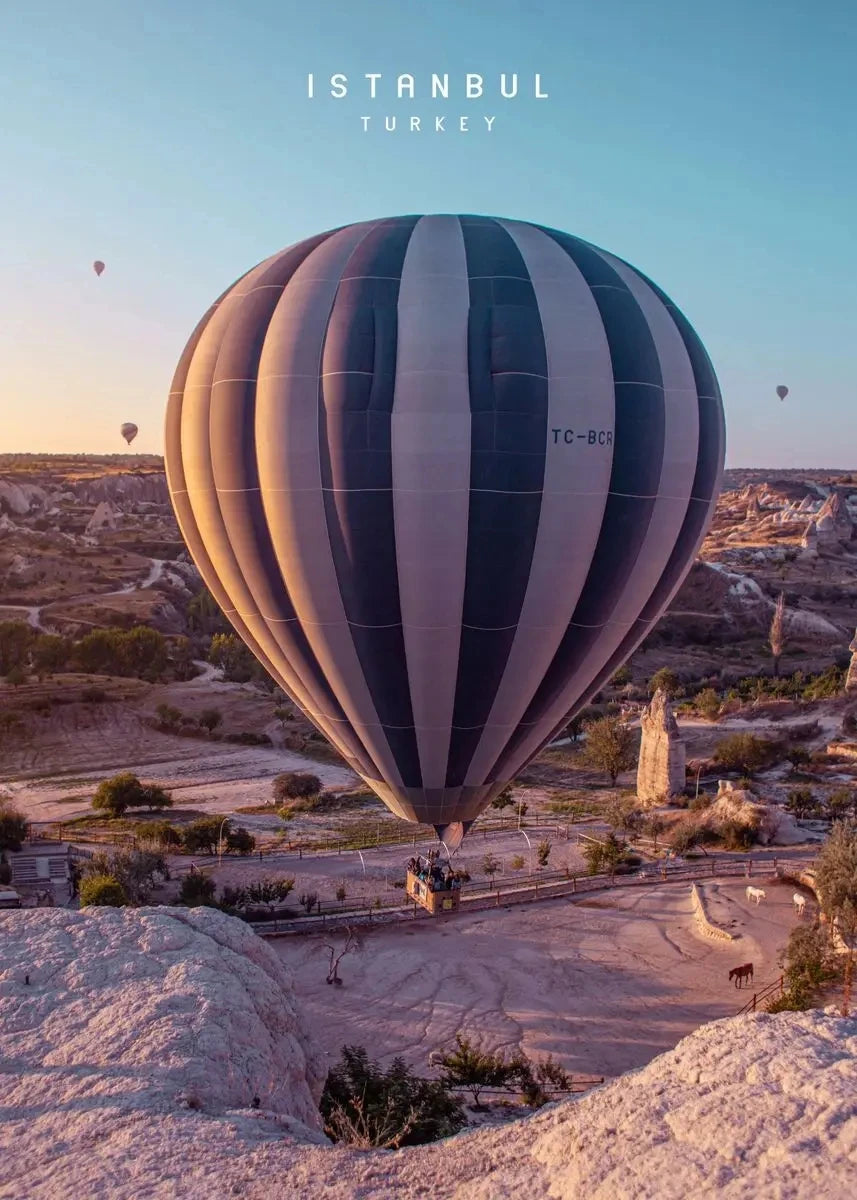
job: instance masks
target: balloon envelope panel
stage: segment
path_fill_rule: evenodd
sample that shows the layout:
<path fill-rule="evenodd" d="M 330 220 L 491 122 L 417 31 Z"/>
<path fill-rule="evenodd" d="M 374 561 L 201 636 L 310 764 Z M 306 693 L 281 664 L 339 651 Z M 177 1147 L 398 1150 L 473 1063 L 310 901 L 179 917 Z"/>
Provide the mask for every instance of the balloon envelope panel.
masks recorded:
<path fill-rule="evenodd" d="M 369 221 L 320 234 L 263 261 L 224 293 L 199 323 L 177 368 L 167 411 L 166 456 L 169 487 L 183 535 L 209 589 L 258 659 L 396 814 L 445 828 L 474 818 L 644 639 L 679 587 L 708 526 L 720 485 L 725 445 L 723 410 L 712 363 L 686 318 L 654 284 L 621 260 L 571 235 L 518 221 L 443 215 Z"/>

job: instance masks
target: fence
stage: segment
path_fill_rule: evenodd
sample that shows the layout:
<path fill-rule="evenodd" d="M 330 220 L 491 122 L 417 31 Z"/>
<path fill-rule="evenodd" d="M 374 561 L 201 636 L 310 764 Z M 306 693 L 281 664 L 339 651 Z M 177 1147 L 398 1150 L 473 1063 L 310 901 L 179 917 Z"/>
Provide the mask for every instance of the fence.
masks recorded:
<path fill-rule="evenodd" d="M 747 860 L 718 860 L 713 858 L 707 862 L 654 868 L 627 875 L 568 876 L 560 871 L 504 881 L 490 885 L 472 884 L 462 887 L 460 909 L 474 911 L 505 905 L 568 897 L 606 890 L 719 877 L 747 876 Z M 400 900 L 363 902 L 362 896 L 347 910 L 340 906 L 322 905 L 322 911 L 298 918 L 282 910 L 261 921 L 249 919 L 251 926 L 262 936 L 280 936 L 296 934 L 308 934 L 340 928 L 347 925 L 368 925 L 418 919 L 435 919 L 414 903 L 403 904 Z M 771 862 L 771 870 L 777 871 L 777 859 Z"/>
<path fill-rule="evenodd" d="M 784 976 L 781 975 L 779 978 L 756 993 L 754 993 L 751 999 L 739 1010 L 738 1015 L 757 1011 L 758 1006 L 765 1000 L 773 998 L 775 999 L 782 995 L 784 991 Z"/>

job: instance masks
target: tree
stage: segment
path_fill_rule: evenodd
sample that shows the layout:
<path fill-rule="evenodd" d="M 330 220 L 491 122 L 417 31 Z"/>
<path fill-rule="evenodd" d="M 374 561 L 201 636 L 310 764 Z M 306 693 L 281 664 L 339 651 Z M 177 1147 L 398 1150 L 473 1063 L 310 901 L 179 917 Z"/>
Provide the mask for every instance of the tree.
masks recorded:
<path fill-rule="evenodd" d="M 197 871 L 191 871 L 182 878 L 179 893 L 179 902 L 187 907 L 208 906 L 213 906 L 216 885 L 214 880 Z"/>
<path fill-rule="evenodd" d="M 443 1070 L 442 1079 L 447 1087 L 462 1087 L 469 1091 L 473 1097 L 474 1104 L 478 1109 L 480 1094 L 485 1087 L 505 1087 L 516 1072 L 515 1066 L 507 1061 L 502 1053 L 480 1050 L 460 1032 L 455 1037 L 456 1049 L 441 1056 L 440 1064 Z"/>
<path fill-rule="evenodd" d="M 843 820 L 848 817 L 857 818 L 857 790 L 849 787 L 841 787 L 834 790 L 827 798 L 825 805 L 825 814 L 829 820 Z"/>
<path fill-rule="evenodd" d="M 129 808 L 135 807 L 153 809 L 162 809 L 172 806 L 172 796 L 158 785 L 143 785 L 134 773 L 124 772 L 100 783 L 93 797 L 92 807 L 97 810 L 105 811 L 112 817 L 119 817 Z"/>
<path fill-rule="evenodd" d="M 482 862 L 482 872 L 487 875 L 493 880 L 494 875 L 500 870 L 500 862 L 494 855 L 489 852 L 484 855 Z"/>
<path fill-rule="evenodd" d="M 229 626 L 219 607 L 209 591 L 204 588 L 189 602 L 187 611 L 188 625 L 193 632 L 209 635 L 219 632 L 224 633 L 228 631 Z"/>
<path fill-rule="evenodd" d="M 166 703 L 159 703 L 156 708 L 156 714 L 158 718 L 159 725 L 165 730 L 171 732 L 178 728 L 182 719 L 182 714 L 181 710 Z"/>
<path fill-rule="evenodd" d="M 143 821 L 134 827 L 134 833 L 138 840 L 152 843 L 163 848 L 176 848 L 182 845 L 182 834 L 178 827 L 165 820 Z"/>
<path fill-rule="evenodd" d="M 846 948 L 846 961 L 843 1003 L 843 1016 L 849 1015 L 854 952 L 857 941 L 857 823 L 840 821 L 834 823 L 829 836 L 823 845 L 815 862 L 816 887 L 821 908 L 831 926 L 838 934 Z"/>
<path fill-rule="evenodd" d="M 786 806 L 787 810 L 799 819 L 808 817 L 815 809 L 816 801 L 812 790 L 806 786 L 801 788 L 794 788 L 789 791 Z"/>
<path fill-rule="evenodd" d="M 290 708 L 282 705 L 274 707 L 273 714 L 275 719 L 279 721 L 282 729 L 286 724 L 291 718 L 293 714 Z"/>
<path fill-rule="evenodd" d="M 160 876 L 163 881 L 169 879 L 169 871 L 162 855 L 153 851 L 137 849 L 131 850 L 120 849 L 110 852 L 97 852 L 83 866 L 82 880 L 91 877 L 109 877 L 116 880 L 121 888 L 127 904 L 140 905 L 148 903 L 155 885 L 155 875 Z"/>
<path fill-rule="evenodd" d="M 595 769 L 607 773 L 610 779 L 611 785 L 615 785 L 618 775 L 633 766 L 636 760 L 635 735 L 626 722 L 617 716 L 606 716 L 585 725 L 586 741 L 582 754 L 586 763 Z"/>
<path fill-rule="evenodd" d="M 231 852 L 247 855 L 254 851 L 256 844 L 256 839 L 244 827 L 239 827 L 234 829 L 230 829 L 226 835 L 225 841 L 227 849 Z"/>
<path fill-rule="evenodd" d="M 550 841 L 546 839 L 538 843 L 537 850 L 537 859 L 539 867 L 547 867 L 549 858 L 552 847 Z"/>
<path fill-rule="evenodd" d="M 661 835 L 668 828 L 668 822 L 661 816 L 653 812 L 645 818 L 642 826 L 643 832 L 649 836 L 652 840 L 654 852 L 657 852 L 658 844 L 658 840 Z"/>
<path fill-rule="evenodd" d="M 593 876 L 602 873 L 608 873 L 612 881 L 615 877 L 616 869 L 626 855 L 626 846 L 612 832 L 602 841 L 587 842 L 582 851 L 587 864 L 588 873 Z"/>
<path fill-rule="evenodd" d="M 629 666 L 623 665 L 615 671 L 611 679 L 611 686 L 618 688 L 626 685 L 632 681 L 632 675 Z"/>
<path fill-rule="evenodd" d="M 610 800 L 605 807 L 605 816 L 607 821 L 613 829 L 632 837 L 639 833 L 644 819 L 644 814 L 637 806 L 634 798 L 623 798 L 617 796 Z"/>
<path fill-rule="evenodd" d="M 225 679 L 235 682 L 248 682 L 253 676 L 254 660 L 251 653 L 244 644 L 236 635 L 229 633 L 218 633 L 213 636 L 208 657 L 208 661 L 222 670 Z"/>
<path fill-rule="evenodd" d="M 776 602 L 768 637 L 773 663 L 773 673 L 775 678 L 779 676 L 779 666 L 785 643 L 785 601 L 784 594 L 780 592 Z"/>
<path fill-rule="evenodd" d="M 72 645 L 71 640 L 61 636 L 50 634 L 39 634 L 33 642 L 31 649 L 31 657 L 34 670 L 40 675 L 49 675 L 62 671 L 67 665 L 72 652 Z"/>
<path fill-rule="evenodd" d="M 92 874 L 81 879 L 79 893 L 81 907 L 94 906 L 101 906 L 120 907 L 128 904 L 128 899 L 120 883 L 115 877 L 108 874 Z"/>
<path fill-rule="evenodd" d="M 694 702 L 696 709 L 703 718 L 714 723 L 720 715 L 721 701 L 719 696 L 713 687 L 708 687 L 701 690 L 697 695 Z"/>
<path fill-rule="evenodd" d="M 736 733 L 723 738 L 714 749 L 714 761 L 726 770 L 738 770 L 750 778 L 756 771 L 772 764 L 776 759 L 780 749 L 777 743 L 746 733 Z"/>
<path fill-rule="evenodd" d="M 321 780 L 314 774 L 307 772 L 285 772 L 276 776 L 272 783 L 272 788 L 274 799 L 277 803 L 282 804 L 289 800 L 304 799 L 316 796 L 322 791 Z"/>
<path fill-rule="evenodd" d="M 16 808 L 11 805 L 7 800 L 0 798 L 0 853 L 7 851 L 19 851 L 27 836 L 28 823 L 24 815 Z"/>
<path fill-rule="evenodd" d="M 798 924 L 791 930 L 785 950 L 779 962 L 784 971 L 789 1009 L 804 1009 L 808 1007 L 821 987 L 832 980 L 835 974 L 829 939 L 819 925 Z"/>
<path fill-rule="evenodd" d="M 811 761 L 811 755 L 804 747 L 798 746 L 793 746 L 788 751 L 786 756 L 792 767 L 793 771 L 797 771 L 800 767 L 808 765 Z"/>
<path fill-rule="evenodd" d="M 31 644 L 34 637 L 33 630 L 25 621 L 0 621 L 0 675 L 5 676 L 16 668 L 25 668 Z"/>
<path fill-rule="evenodd" d="M 5 677 L 6 683 L 16 688 L 20 687 L 27 682 L 28 678 L 26 670 L 20 666 L 13 666 L 7 673 Z"/>
<path fill-rule="evenodd" d="M 502 811 L 514 804 L 511 785 L 507 785 L 491 803 L 491 808 L 500 811 Z"/>
<path fill-rule="evenodd" d="M 652 695 L 660 689 L 670 698 L 674 698 L 680 690 L 680 681 L 676 673 L 669 668 L 663 667 L 653 674 L 649 682 L 649 690 Z"/>
<path fill-rule="evenodd" d="M 341 948 L 325 942 L 325 947 L 329 952 L 329 962 L 326 983 L 341 985 L 342 981 L 338 975 L 339 964 L 346 955 L 356 952 L 363 947 L 357 930 L 346 925 L 346 939 Z"/>
<path fill-rule="evenodd" d="M 466 1123 L 460 1100 L 451 1095 L 443 1082 L 424 1079 L 414 1075 L 398 1057 L 386 1071 L 370 1060 L 364 1047 L 344 1045 L 340 1061 L 328 1074 L 319 1105 L 325 1132 L 333 1141 L 345 1143 L 359 1149 L 380 1148 L 389 1149 L 428 1143 L 454 1134 Z"/>
<path fill-rule="evenodd" d="M 199 725 L 207 730 L 209 734 L 221 725 L 222 721 L 222 713 L 217 708 L 207 708 L 202 710 L 198 720 Z"/>
<path fill-rule="evenodd" d="M 187 825 L 183 831 L 183 840 L 185 850 L 190 853 L 207 853 L 213 855 L 218 853 L 220 838 L 228 838 L 231 828 L 230 822 L 215 816 L 208 816 L 198 818 Z"/>

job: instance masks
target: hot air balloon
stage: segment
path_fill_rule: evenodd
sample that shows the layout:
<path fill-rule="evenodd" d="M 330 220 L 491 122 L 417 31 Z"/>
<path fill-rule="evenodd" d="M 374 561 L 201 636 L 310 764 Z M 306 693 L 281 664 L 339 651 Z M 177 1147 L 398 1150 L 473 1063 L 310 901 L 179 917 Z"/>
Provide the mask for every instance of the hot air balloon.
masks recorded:
<path fill-rule="evenodd" d="M 187 344 L 174 378 L 166 416 L 166 471 L 181 533 L 209 589 L 254 655 L 394 813 L 410 821 L 430 823 L 453 849 L 476 817 L 610 677 L 649 633 L 683 581 L 711 520 L 723 470 L 726 431 L 717 380 L 704 347 L 684 316 L 650 280 L 613 255 L 566 233 L 515 220 L 444 215 L 398 217 L 350 225 L 309 238 L 268 258 L 237 281 L 206 313 Z"/>
<path fill-rule="evenodd" d="M 776 393 L 782 402 L 788 394 L 789 389 L 786 385 L 778 385 L 776 388 Z"/>
<path fill-rule="evenodd" d="M 93 268 L 97 276 L 101 275 L 105 269 L 105 263 L 100 260 L 96 260 L 93 264 Z"/>
<path fill-rule="evenodd" d="M 121 434 L 129 445 L 134 440 L 138 433 L 138 428 L 136 424 L 128 422 L 121 424 L 120 431 Z"/>

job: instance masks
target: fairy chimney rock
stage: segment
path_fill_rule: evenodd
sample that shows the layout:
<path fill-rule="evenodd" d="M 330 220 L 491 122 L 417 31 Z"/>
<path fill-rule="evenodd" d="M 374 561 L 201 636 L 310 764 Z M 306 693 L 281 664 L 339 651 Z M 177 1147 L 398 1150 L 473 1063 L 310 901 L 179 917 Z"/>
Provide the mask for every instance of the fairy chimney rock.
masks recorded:
<path fill-rule="evenodd" d="M 667 802 L 670 798 L 681 793 L 685 789 L 686 747 L 681 735 L 668 697 L 662 689 L 657 689 L 650 704 L 641 714 L 642 735 L 637 778 L 637 796 L 641 802 L 651 805 Z"/>
<path fill-rule="evenodd" d="M 846 677 L 845 687 L 847 692 L 852 692 L 857 691 L 857 631 L 849 646 L 849 650 L 851 653 L 851 658 Z"/>
<path fill-rule="evenodd" d="M 834 492 L 827 499 L 820 510 L 816 519 L 820 543 L 835 546 L 848 542 L 852 539 L 854 527 L 846 504 L 840 493 Z"/>

